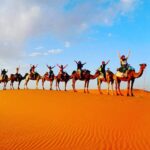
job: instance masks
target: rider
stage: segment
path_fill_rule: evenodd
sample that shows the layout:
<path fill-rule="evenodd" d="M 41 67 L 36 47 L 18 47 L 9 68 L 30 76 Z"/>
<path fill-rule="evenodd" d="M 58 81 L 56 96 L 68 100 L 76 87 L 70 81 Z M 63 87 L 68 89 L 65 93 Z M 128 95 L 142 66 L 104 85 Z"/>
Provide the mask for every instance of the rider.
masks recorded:
<path fill-rule="evenodd" d="M 8 71 L 7 72 L 4 68 L 1 73 L 2 77 L 2 79 L 5 79 L 6 75 L 6 74 Z"/>
<path fill-rule="evenodd" d="M 108 62 L 102 61 L 102 64 L 100 66 L 98 70 L 103 74 L 105 81 L 106 79 L 106 72 L 105 68 L 106 66 L 110 61 L 111 60 L 106 61 Z"/>
<path fill-rule="evenodd" d="M 16 71 L 16 72 L 15 76 L 18 80 L 19 72 L 20 67 L 18 67 L 17 66 Z"/>
<path fill-rule="evenodd" d="M 30 65 L 30 75 L 34 78 L 36 73 L 35 70 L 35 69 L 37 66 L 38 65 L 34 66 L 36 65 Z"/>
<path fill-rule="evenodd" d="M 77 71 L 79 74 L 79 75 L 81 79 L 81 74 L 83 66 L 87 63 L 81 63 L 81 61 L 76 62 L 78 61 L 75 61 L 75 62 L 77 65 Z"/>
<path fill-rule="evenodd" d="M 119 69 L 120 72 L 125 73 L 127 72 L 125 71 L 127 71 L 129 66 L 127 61 L 130 55 L 130 50 L 127 57 L 124 55 L 120 56 L 120 53 L 118 53 L 119 59 L 120 59 L 120 63 L 121 67 Z"/>
<path fill-rule="evenodd" d="M 54 75 L 53 70 L 52 70 L 55 66 L 52 67 L 47 65 L 47 66 L 49 70 L 49 78 Z"/>
<path fill-rule="evenodd" d="M 60 74 L 62 79 L 64 72 L 64 69 L 69 65 L 62 66 L 64 65 L 58 65 L 57 63 L 58 68 L 59 66 L 60 71 L 59 72 L 59 76 Z"/>

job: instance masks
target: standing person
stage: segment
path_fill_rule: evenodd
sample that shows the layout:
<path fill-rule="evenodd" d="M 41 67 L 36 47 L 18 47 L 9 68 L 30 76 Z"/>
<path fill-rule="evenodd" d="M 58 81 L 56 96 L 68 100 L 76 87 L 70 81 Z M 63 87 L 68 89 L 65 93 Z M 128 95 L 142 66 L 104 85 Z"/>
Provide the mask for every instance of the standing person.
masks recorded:
<path fill-rule="evenodd" d="M 56 66 L 54 66 L 52 67 L 47 65 L 47 66 L 49 70 L 49 78 L 53 76 L 54 74 L 52 69 Z"/>
<path fill-rule="evenodd" d="M 127 57 L 124 55 L 120 56 L 120 53 L 118 53 L 119 59 L 120 59 L 120 63 L 121 67 L 120 66 L 119 71 L 123 72 L 124 74 L 128 69 L 128 62 L 127 62 L 130 55 L 130 50 Z"/>
<path fill-rule="evenodd" d="M 62 78 L 63 77 L 64 69 L 69 65 L 62 66 L 64 65 L 58 65 L 57 63 L 57 67 L 58 66 L 60 70 L 59 69 L 59 74 L 61 77 Z"/>
<path fill-rule="evenodd" d="M 81 63 L 81 61 L 76 62 L 78 61 L 75 61 L 75 62 L 77 65 L 77 71 L 79 74 L 80 79 L 81 77 L 82 70 L 83 66 L 87 63 Z"/>
<path fill-rule="evenodd" d="M 102 62 L 98 70 L 103 74 L 105 81 L 106 79 L 106 69 L 105 71 L 106 66 L 110 61 L 109 59 L 107 62 L 103 61 Z"/>

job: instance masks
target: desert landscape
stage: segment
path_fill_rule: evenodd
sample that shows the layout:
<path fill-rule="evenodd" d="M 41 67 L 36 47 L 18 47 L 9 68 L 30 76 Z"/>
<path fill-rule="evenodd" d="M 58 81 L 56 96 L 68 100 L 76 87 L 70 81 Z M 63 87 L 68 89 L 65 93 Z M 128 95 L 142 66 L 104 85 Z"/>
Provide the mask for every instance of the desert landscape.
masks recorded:
<path fill-rule="evenodd" d="M 150 121 L 149 117 L 150 111 L 150 93 L 142 90 L 135 90 L 135 97 L 108 95 L 104 89 L 102 95 L 99 94 L 97 90 L 90 90 L 89 95 L 80 90 L 76 93 L 70 90 L 66 92 L 62 91 L 36 90 L 8 90 L 4 91 L 0 91 L 0 150 L 150 150 Z"/>

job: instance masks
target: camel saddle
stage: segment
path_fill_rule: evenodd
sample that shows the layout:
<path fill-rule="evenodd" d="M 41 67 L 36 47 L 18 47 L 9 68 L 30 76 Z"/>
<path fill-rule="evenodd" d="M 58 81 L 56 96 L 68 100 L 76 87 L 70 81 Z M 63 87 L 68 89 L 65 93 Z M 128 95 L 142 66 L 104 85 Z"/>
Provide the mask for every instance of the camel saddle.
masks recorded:
<path fill-rule="evenodd" d="M 102 71 L 98 77 L 99 79 L 103 79 L 104 77 L 104 73 L 103 75 Z"/>
<path fill-rule="evenodd" d="M 31 79 L 34 80 L 38 74 L 36 71 L 33 75 L 33 73 L 30 74 Z"/>
<path fill-rule="evenodd" d="M 118 71 L 117 70 L 116 76 L 121 78 L 126 77 L 127 77 L 127 73 L 125 71 L 125 73 Z"/>

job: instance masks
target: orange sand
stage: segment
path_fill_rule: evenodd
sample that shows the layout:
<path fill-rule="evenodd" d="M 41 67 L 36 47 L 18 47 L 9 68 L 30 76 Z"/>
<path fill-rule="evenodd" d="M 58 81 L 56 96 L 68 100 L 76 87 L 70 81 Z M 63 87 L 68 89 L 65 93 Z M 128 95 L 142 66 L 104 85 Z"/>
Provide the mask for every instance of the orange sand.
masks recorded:
<path fill-rule="evenodd" d="M 0 150 L 150 150 L 150 93 L 139 91 L 135 91 L 136 97 L 128 97 L 99 95 L 98 92 L 93 90 L 90 94 L 85 94 L 81 92 L 74 93 L 72 91 L 64 92 L 34 90 L 27 90 L 13 91 L 7 90 L 9 91 L 0 91 Z"/>

